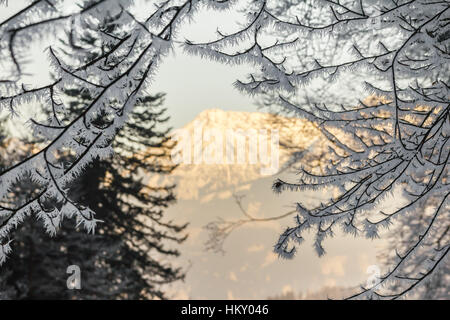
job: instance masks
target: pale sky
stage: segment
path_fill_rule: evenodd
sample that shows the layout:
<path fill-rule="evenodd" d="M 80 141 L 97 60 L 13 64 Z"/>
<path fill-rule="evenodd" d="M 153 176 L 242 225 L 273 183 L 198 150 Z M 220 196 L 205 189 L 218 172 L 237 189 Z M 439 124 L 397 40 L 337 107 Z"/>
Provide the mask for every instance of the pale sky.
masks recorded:
<path fill-rule="evenodd" d="M 256 111 L 257 108 L 252 98 L 239 92 L 233 88 L 233 84 L 237 79 L 245 77 L 249 69 L 244 66 L 227 66 L 216 62 L 185 54 L 180 48 L 175 48 L 171 55 L 167 57 L 161 66 L 158 74 L 153 80 L 150 88 L 154 93 L 163 92 L 167 94 L 165 105 L 168 109 L 168 113 L 171 117 L 170 125 L 175 128 L 179 128 L 194 118 L 197 114 L 206 109 L 217 109 L 243 111 Z M 24 78 L 24 82 L 33 86 L 39 86 L 49 81 L 47 55 L 44 51 L 48 43 L 39 41 L 32 44 L 25 70 L 29 75 Z M 216 29 L 207 26 L 222 25 L 224 31 L 230 23 L 230 18 L 237 18 L 236 14 L 224 14 L 218 17 L 206 13 L 199 15 L 197 21 L 184 29 L 182 34 L 177 35 L 181 39 L 187 38 L 202 41 L 215 37 L 210 31 Z M 9 1 L 8 7 L 0 7 L 0 21 L 21 9 L 27 1 L 21 0 Z M 146 0 L 138 0 L 136 6 L 141 2 Z"/>
<path fill-rule="evenodd" d="M 153 87 L 156 92 L 165 92 L 167 95 L 165 104 L 171 117 L 171 122 L 173 127 L 177 128 L 182 126 L 193 119 L 197 114 L 206 109 L 216 109 L 240 111 L 257 111 L 257 108 L 252 98 L 239 92 L 233 87 L 233 83 L 236 79 L 241 78 L 246 74 L 244 67 L 232 67 L 185 54 L 182 50 L 177 49 L 172 56 L 167 57 L 154 81 Z"/>

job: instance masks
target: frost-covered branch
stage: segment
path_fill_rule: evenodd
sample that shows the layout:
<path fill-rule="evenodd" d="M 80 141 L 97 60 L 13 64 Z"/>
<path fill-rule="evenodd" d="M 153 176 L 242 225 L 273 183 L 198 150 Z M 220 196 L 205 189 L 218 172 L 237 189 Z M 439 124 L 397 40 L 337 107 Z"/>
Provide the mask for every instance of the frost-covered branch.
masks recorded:
<path fill-rule="evenodd" d="M 42 137 L 43 147 L 31 156 L 3 170 L 0 174 L 0 198 L 2 202 L 15 184 L 26 176 L 40 187 L 41 192 L 19 207 L 1 207 L 0 216 L 1 262 L 10 250 L 9 232 L 14 229 L 28 216 L 35 215 L 43 221 L 48 233 L 55 234 L 63 217 L 74 217 L 88 232 L 93 232 L 97 222 L 93 211 L 76 203 L 67 194 L 68 187 L 92 161 L 111 156 L 111 143 L 115 135 L 125 122 L 128 114 L 138 99 L 144 94 L 150 80 L 161 60 L 172 47 L 172 35 L 178 24 L 195 9 L 196 2 L 190 1 L 168 1 L 154 7 L 153 11 L 145 23 L 145 28 L 131 16 L 123 13 L 131 6 L 131 1 L 103 1 L 86 1 L 78 12 L 64 13 L 64 2 L 36 1 L 6 20 L 0 23 L 0 56 L 11 63 L 11 74 L 7 83 L 1 83 L 0 106 L 12 112 L 27 103 L 38 102 L 51 111 L 52 116 L 46 123 L 31 119 L 30 124 L 37 136 Z M 50 28 L 56 31 L 60 25 L 67 31 L 63 46 L 49 47 L 48 53 L 56 80 L 51 84 L 38 88 L 28 88 L 18 83 L 23 75 L 21 63 L 16 52 L 25 49 L 32 36 L 49 33 Z M 61 122 L 59 115 L 67 114 L 65 104 L 58 96 L 72 86 L 89 92 L 93 99 L 76 117 L 68 117 L 69 121 Z M 43 204 L 53 203 L 49 208 Z M 64 37 L 61 31 L 58 36 Z M 85 42 L 90 39 L 90 45 Z"/>
<path fill-rule="evenodd" d="M 234 199 L 243 217 L 242 219 L 232 220 L 226 220 L 219 218 L 215 221 L 210 222 L 203 227 L 209 233 L 209 237 L 205 244 L 206 250 L 224 254 L 225 252 L 223 247 L 226 240 L 231 234 L 235 230 L 249 223 L 261 223 L 279 220 L 293 215 L 296 211 L 292 210 L 280 215 L 266 218 L 259 218 L 252 215 L 245 209 L 242 203 L 242 199 L 246 196 L 233 194 Z"/>
<path fill-rule="evenodd" d="M 391 0 L 368 1 L 360 0 L 332 1 L 260 0 L 256 1 L 168 0 L 155 4 L 143 20 L 133 13 L 131 1 L 119 0 L 86 1 L 77 9 L 69 10 L 63 6 L 63 1 L 34 1 L 27 7 L 0 23 L 0 58 L 7 67 L 8 75 L 0 80 L 0 107 L 13 113 L 29 102 L 40 102 L 53 114 L 47 122 L 34 119 L 29 124 L 43 141 L 41 150 L 0 173 L 1 229 L 0 262 L 10 249 L 9 232 L 27 216 L 34 214 L 43 219 L 48 232 L 54 233 L 62 216 L 75 216 L 87 230 L 93 230 L 96 221 L 93 212 L 72 201 L 66 194 L 66 188 L 92 161 L 110 156 L 111 142 L 137 100 L 145 91 L 160 62 L 177 40 L 177 33 L 186 21 L 192 21 L 200 8 L 224 10 L 240 6 L 243 22 L 231 31 L 217 30 L 215 39 L 201 43 L 190 38 L 182 44 L 186 52 L 231 65 L 244 63 L 253 66 L 253 72 L 235 84 L 239 90 L 259 97 L 264 103 L 307 119 L 317 126 L 330 143 L 328 163 L 319 172 L 307 167 L 301 169 L 298 181 L 276 181 L 272 188 L 277 192 L 289 189 L 300 191 L 334 187 L 338 192 L 311 211 L 298 202 L 294 225 L 282 234 L 274 250 L 283 257 L 290 258 L 297 252 L 292 242 L 301 243 L 304 230 L 315 230 L 315 248 L 319 255 L 324 254 L 323 240 L 332 236 L 338 226 L 351 235 L 375 238 L 395 220 L 402 221 L 419 213 L 431 199 L 437 203 L 423 233 L 399 257 L 400 261 L 384 276 L 381 285 L 366 289 L 359 297 L 398 298 L 413 291 L 448 259 L 448 239 L 434 230 L 447 222 L 441 218 L 448 213 L 450 137 L 449 60 L 450 56 L 449 1 Z M 62 30 L 67 31 L 62 45 L 52 45 L 48 51 L 56 82 L 40 88 L 24 87 L 20 82 L 24 75 L 21 54 L 34 37 Z M 77 117 L 61 122 L 66 102 L 59 98 L 59 92 L 72 86 L 86 90 L 94 98 Z M 39 185 L 42 193 L 32 197 L 19 209 L 2 204 L 12 185 L 26 175 Z M 426 246 L 427 259 L 420 276 L 410 276 L 409 271 L 417 261 L 413 257 L 431 240 L 440 246 Z M 411 284 L 394 292 L 385 292 L 391 280 Z M 318 99 L 299 99 L 305 92 L 314 93 L 318 84 L 320 94 Z M 392 196 L 399 200 L 387 209 L 380 209 Z M 337 94 L 321 99 L 337 84 Z M 48 209 L 45 203 L 54 203 Z"/>
<path fill-rule="evenodd" d="M 370 238 L 379 237 L 381 229 L 387 228 L 397 219 L 418 214 L 431 197 L 441 204 L 434 208 L 435 218 L 426 225 L 433 230 L 435 221 L 447 222 L 439 218 L 448 212 L 450 137 L 450 105 L 448 80 L 450 52 L 448 26 L 450 15 L 450 3 L 446 1 L 382 1 L 285 1 L 281 2 L 255 1 L 247 11 L 248 21 L 245 27 L 233 34 L 220 34 L 216 42 L 203 44 L 187 42 L 185 48 L 189 52 L 227 63 L 249 63 L 254 65 L 256 71 L 245 81 L 237 81 L 236 88 L 253 95 L 263 95 L 266 105 L 277 105 L 316 124 L 332 145 L 328 165 L 321 175 L 306 168 L 301 170 L 299 180 L 294 182 L 277 180 L 273 186 L 275 192 L 286 190 L 316 190 L 333 185 L 338 193 L 311 211 L 298 202 L 295 225 L 283 232 L 274 250 L 285 258 L 292 258 L 297 250 L 293 243 L 301 243 L 303 231 L 310 229 L 315 230 L 314 246 L 319 255 L 325 254 L 324 240 L 333 236 L 336 228 L 340 227 L 348 234 Z M 409 293 L 447 260 L 448 241 L 437 250 L 433 248 L 426 252 L 430 255 L 422 275 L 409 287 L 398 292 L 384 293 L 385 283 L 392 281 L 412 281 L 404 272 L 418 261 L 411 258 L 428 238 L 437 234 L 426 232 L 401 257 L 401 262 L 383 277 L 382 283 L 373 288 L 367 288 L 358 297 L 399 298 Z M 354 94 L 355 104 L 325 103 L 300 104 L 297 99 L 301 93 L 318 82 L 330 86 L 335 82 L 345 86 L 349 77 L 365 89 L 365 97 L 353 90 L 342 94 Z M 406 202 L 399 201 L 388 210 L 380 208 L 393 196 Z M 315 48 L 312 43 L 322 43 L 322 47 Z"/>

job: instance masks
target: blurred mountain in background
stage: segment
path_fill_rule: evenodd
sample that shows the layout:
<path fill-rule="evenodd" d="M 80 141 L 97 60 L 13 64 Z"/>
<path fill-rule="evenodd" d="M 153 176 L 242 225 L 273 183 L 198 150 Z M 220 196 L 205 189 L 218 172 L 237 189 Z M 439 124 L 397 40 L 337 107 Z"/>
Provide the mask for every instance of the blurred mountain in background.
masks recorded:
<path fill-rule="evenodd" d="M 285 171 L 293 156 L 301 154 L 306 158 L 302 160 L 313 166 L 318 165 L 328 143 L 315 125 L 304 119 L 284 117 L 268 113 L 252 112 L 225 111 L 218 109 L 204 110 L 192 121 L 179 130 L 189 134 L 191 150 L 191 163 L 181 163 L 169 178 L 174 180 L 177 184 L 177 198 L 185 200 L 194 199 L 200 200 L 231 197 L 230 190 L 241 191 L 246 189 L 245 184 L 263 178 L 267 178 L 268 174 L 261 173 L 262 169 L 270 167 L 271 163 L 261 163 L 261 143 L 258 142 L 258 163 L 252 164 L 249 158 L 249 148 L 250 139 L 245 136 L 251 129 L 257 133 L 258 138 L 266 136 L 266 143 L 269 149 L 267 157 L 271 158 L 273 150 L 270 150 L 271 134 L 278 131 L 279 143 L 279 162 L 275 173 Z M 245 152 L 245 163 L 237 163 L 237 152 L 235 152 L 234 163 L 227 164 L 226 154 L 227 130 L 231 130 L 246 139 Z M 204 154 L 206 149 L 210 148 L 214 144 L 223 148 L 222 159 L 219 163 L 209 163 L 203 158 L 200 163 L 194 163 L 195 145 L 200 146 Z M 219 139 L 204 137 L 207 131 L 219 134 Z M 147 177 L 151 179 L 159 179 L 159 177 Z M 182 139 L 181 143 L 185 143 L 187 139 Z M 235 149 L 238 143 L 234 143 Z M 303 152 L 308 149 L 308 153 Z"/>

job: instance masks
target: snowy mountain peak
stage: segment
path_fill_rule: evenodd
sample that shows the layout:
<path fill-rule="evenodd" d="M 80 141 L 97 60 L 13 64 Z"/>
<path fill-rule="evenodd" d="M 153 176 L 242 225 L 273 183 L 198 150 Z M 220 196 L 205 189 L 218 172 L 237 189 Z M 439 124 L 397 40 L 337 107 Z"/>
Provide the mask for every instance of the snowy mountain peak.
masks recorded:
<path fill-rule="evenodd" d="M 236 190 L 248 183 L 278 173 L 290 158 L 293 152 L 297 152 L 309 148 L 314 144 L 324 140 L 319 131 L 311 122 L 303 119 L 291 118 L 260 112 L 249 112 L 227 111 L 216 109 L 203 110 L 195 119 L 175 131 L 175 138 L 178 142 L 177 149 L 172 159 L 180 164 L 171 177 L 177 183 L 178 197 L 182 199 L 198 199 L 199 195 L 203 195 L 212 193 L 219 194 L 225 190 Z"/>

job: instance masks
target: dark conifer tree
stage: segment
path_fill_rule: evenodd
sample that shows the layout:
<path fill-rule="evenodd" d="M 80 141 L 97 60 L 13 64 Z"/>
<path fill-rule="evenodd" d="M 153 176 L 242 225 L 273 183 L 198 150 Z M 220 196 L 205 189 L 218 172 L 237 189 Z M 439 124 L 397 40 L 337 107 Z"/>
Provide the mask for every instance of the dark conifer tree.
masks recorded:
<path fill-rule="evenodd" d="M 100 220 L 94 234 L 86 234 L 73 218 L 61 221 L 55 237 L 51 238 L 33 220 L 40 216 L 30 217 L 13 236 L 11 244 L 15 249 L 7 261 L 0 269 L 0 292 L 11 298 L 38 299 L 114 299 L 165 298 L 164 285 L 183 278 L 183 271 L 174 265 L 171 258 L 179 255 L 176 245 L 183 242 L 185 225 L 178 225 L 165 219 L 163 212 L 174 200 L 174 185 L 152 185 L 146 180 L 153 175 L 169 175 L 175 166 L 169 161 L 172 144 L 168 135 L 170 129 L 166 124 L 165 109 L 161 107 L 164 98 L 163 94 L 139 97 L 126 123 L 116 134 L 115 140 L 109 142 L 115 154 L 109 158 L 97 161 L 86 168 L 86 172 L 69 185 L 65 186 L 69 199 L 84 207 L 88 207 L 96 213 L 95 218 Z M 64 52 L 68 61 L 85 64 L 112 49 L 113 42 L 103 40 L 106 33 L 111 37 L 121 37 L 118 21 L 124 12 L 118 14 L 106 16 L 104 20 L 96 23 L 82 21 L 76 38 L 71 30 L 63 41 L 60 53 Z M 85 88 L 86 83 L 75 83 L 56 95 L 51 95 L 52 105 L 42 111 L 55 121 L 54 125 L 66 124 L 79 116 L 94 99 Z M 70 265 L 79 265 L 81 272 L 81 290 L 67 290 L 66 281 L 69 276 L 66 271 Z M 30 179 L 16 188 L 33 188 L 36 192 L 13 192 L 15 205 L 19 206 L 29 199 L 18 199 L 19 194 L 35 195 L 41 188 Z M 106 113 L 98 112 L 91 125 L 97 128 L 107 128 L 111 120 Z M 21 159 L 20 155 L 8 155 L 0 159 L 0 167 L 7 168 Z M 41 209 L 49 208 L 48 215 L 52 208 L 64 205 L 61 199 L 49 199 L 50 204 L 40 203 Z M 67 167 L 77 162 L 72 154 L 62 152 L 56 156 L 67 160 Z M 74 135 L 73 141 L 89 150 L 88 141 Z M 120 112 L 117 101 L 109 99 L 104 108 L 115 108 Z M 47 127 L 32 120 L 32 124 L 38 128 L 37 135 Z M 66 109 L 62 109 L 59 100 L 67 100 Z M 32 146 L 22 140 L 21 145 L 27 146 L 30 155 Z M 111 55 L 109 63 L 114 66 L 116 58 Z"/>
<path fill-rule="evenodd" d="M 170 174 L 174 167 L 169 160 L 171 145 L 167 129 L 157 130 L 168 119 L 164 115 L 165 110 L 160 107 L 164 96 L 160 94 L 139 100 L 129 120 L 112 143 L 115 153 L 109 160 L 100 161 L 87 168 L 87 172 L 76 180 L 69 193 L 72 199 L 96 212 L 96 218 L 101 220 L 94 235 L 88 235 L 82 230 L 78 230 L 73 220 L 64 220 L 55 238 L 50 238 L 41 230 L 35 230 L 35 222 L 26 223 L 13 241 L 14 252 L 0 271 L 1 276 L 0 289 L 6 297 L 32 299 L 86 299 L 114 299 L 165 298 L 163 285 L 184 278 L 181 268 L 174 267 L 170 258 L 180 255 L 175 246 L 186 238 L 181 235 L 186 225 L 180 226 L 164 219 L 163 210 L 174 201 L 173 185 L 152 186 L 145 179 L 152 174 L 163 175 Z M 66 90 L 66 95 L 72 100 L 69 115 L 74 117 L 91 98 L 79 90 Z M 66 271 L 70 265 L 78 265 L 81 271 L 81 290 L 67 290 L 66 281 L 69 276 Z M 20 185 L 21 189 L 27 187 L 37 188 L 31 182 L 28 186 Z M 103 121 L 99 115 L 98 126 Z M 16 199 L 18 204 L 25 200 Z"/>

